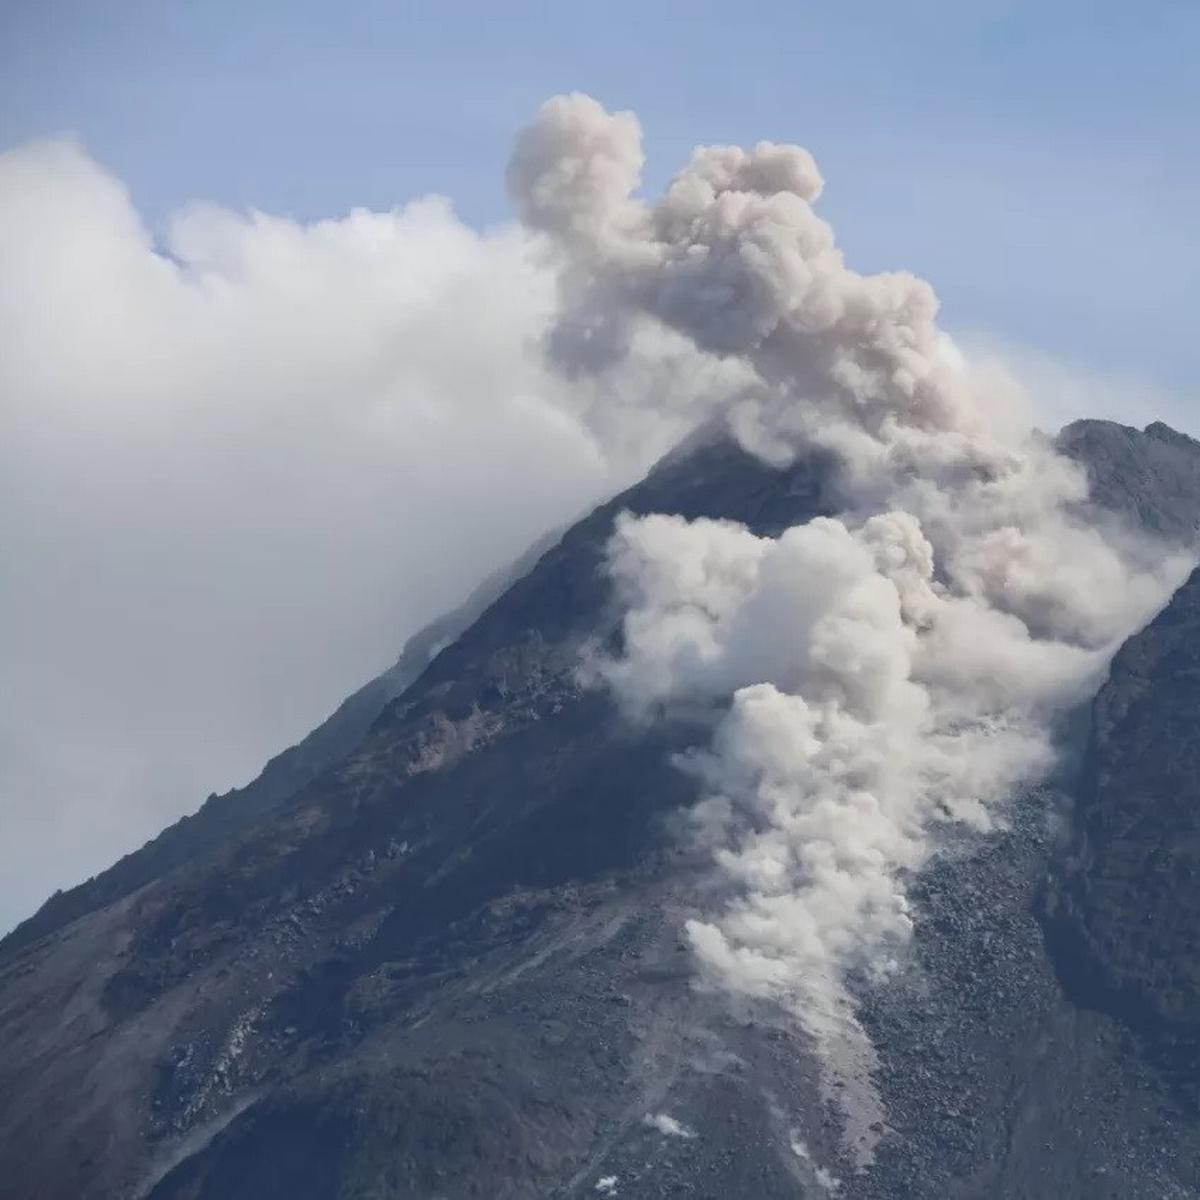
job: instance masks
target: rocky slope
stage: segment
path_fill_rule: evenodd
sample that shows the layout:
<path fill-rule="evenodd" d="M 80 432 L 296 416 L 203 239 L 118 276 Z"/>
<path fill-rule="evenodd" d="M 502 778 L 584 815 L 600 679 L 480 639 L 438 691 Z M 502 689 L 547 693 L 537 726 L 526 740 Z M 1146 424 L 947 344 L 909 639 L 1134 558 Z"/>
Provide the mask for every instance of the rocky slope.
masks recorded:
<path fill-rule="evenodd" d="M 1086 467 L 1094 497 L 1108 509 L 1124 516 L 1133 528 L 1177 540 L 1192 540 L 1200 526 L 1200 461 L 1195 440 L 1157 421 L 1142 431 L 1108 421 L 1081 420 L 1064 427 L 1057 440 L 1059 449 Z"/>
<path fill-rule="evenodd" d="M 1182 1104 L 1200 1108 L 1200 737 L 1200 572 L 1195 572 L 1150 627 L 1129 640 L 1114 659 L 1109 679 L 1095 702 L 1091 739 L 1078 792 L 1078 816 L 1069 867 L 1046 897 L 1053 945 L 1070 993 L 1078 1002 L 1116 1016 L 1135 1036 L 1146 1053 L 1176 1086 Z"/>
<path fill-rule="evenodd" d="M 1142 1029 L 1092 981 L 1128 977 L 1137 938 L 1115 918 L 1142 903 L 1196 905 L 1195 877 L 1153 855 L 1186 813 L 1186 752 L 1139 794 L 1154 816 L 1131 822 L 1092 782 L 1083 785 L 1077 819 L 1060 787 L 1017 798 L 1007 833 L 946 852 L 914 885 L 920 913 L 912 966 L 897 985 L 862 992 L 865 1019 L 881 1051 L 879 1081 L 892 1127 L 870 1172 L 852 1173 L 835 1111 L 822 1102 L 810 1049 L 785 1014 L 696 991 L 680 930 L 701 878 L 671 826 L 694 786 L 668 759 L 699 735 L 684 723 L 631 730 L 603 693 L 579 685 L 580 649 L 612 638 L 617 619 L 599 566 L 618 510 L 730 517 L 768 534 L 829 508 L 821 462 L 775 471 L 725 443 L 702 443 L 673 455 L 642 483 L 572 528 L 405 687 L 313 750 L 301 771 L 262 804 L 180 826 L 167 854 L 150 846 L 128 867 L 64 897 L 0 946 L 0 1195 L 19 1197 L 414 1197 L 655 1196 L 1062 1197 L 1195 1195 L 1196 1115 Z M 1143 434 L 1089 421 L 1064 431 L 1064 447 L 1087 465 L 1098 500 L 1157 534 L 1177 535 L 1200 522 L 1200 446 L 1156 426 Z M 1187 1019 L 1196 949 L 1176 922 L 1134 972 L 1171 1020 Z M 1150 661 L 1127 647 L 1099 704 L 1084 780 L 1136 778 L 1117 701 L 1125 663 Z M 1190 726 L 1178 679 L 1145 674 L 1135 729 L 1161 721 L 1175 740 Z M 1038 918 L 1040 894 L 1067 897 L 1053 911 L 1049 954 Z M 1135 864 L 1151 861 L 1158 880 L 1147 897 Z M 1069 870 L 1059 851 L 1062 829 L 1077 830 Z M 1158 953 L 1174 990 L 1159 997 Z M 1173 629 L 1170 609 L 1142 638 Z M 1176 704 L 1178 722 L 1155 717 L 1155 706 Z"/>

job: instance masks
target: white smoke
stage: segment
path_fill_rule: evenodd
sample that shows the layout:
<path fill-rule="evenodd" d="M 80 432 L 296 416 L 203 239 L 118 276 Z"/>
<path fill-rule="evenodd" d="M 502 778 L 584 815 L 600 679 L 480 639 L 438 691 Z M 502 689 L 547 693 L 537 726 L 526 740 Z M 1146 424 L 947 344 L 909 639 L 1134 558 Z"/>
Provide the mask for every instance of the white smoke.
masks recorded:
<path fill-rule="evenodd" d="M 644 1124 L 655 1129 L 664 1136 L 678 1137 L 687 1140 L 693 1139 L 698 1135 L 671 1115 L 664 1112 L 658 1112 L 644 1116 Z"/>
<path fill-rule="evenodd" d="M 771 463 L 819 448 L 837 461 L 843 519 L 819 519 L 766 539 L 732 523 L 661 516 L 621 519 L 609 548 L 609 567 L 626 610 L 623 655 L 604 669 L 617 694 L 643 719 L 662 705 L 708 703 L 723 712 L 711 746 L 690 760 L 706 793 L 691 818 L 732 891 L 726 906 L 688 925 L 693 947 L 710 978 L 790 1005 L 821 1046 L 832 1073 L 853 1084 L 849 1131 L 857 1154 L 870 1154 L 871 1054 L 846 988 L 847 970 L 883 975 L 893 968 L 912 926 L 904 879 L 928 860 L 947 821 L 988 830 L 1013 789 L 1044 774 L 1053 762 L 1056 717 L 1094 688 L 1115 645 L 1158 607 L 1188 567 L 1187 557 L 1091 527 L 1077 516 L 1087 491 L 1082 475 L 1031 431 L 1013 385 L 990 372 L 973 375 L 936 327 L 936 298 L 927 283 L 905 273 L 863 276 L 846 267 L 829 226 L 812 211 L 823 182 L 810 155 L 796 146 L 701 148 L 653 206 L 634 197 L 642 158 L 639 128 L 631 114 L 611 116 L 586 96 L 554 98 L 519 140 L 509 178 L 519 213 L 549 239 L 561 263 L 560 316 L 549 348 L 569 373 L 595 371 L 632 357 L 645 330 L 666 326 L 739 366 L 742 376 L 718 406 L 736 439 Z"/>

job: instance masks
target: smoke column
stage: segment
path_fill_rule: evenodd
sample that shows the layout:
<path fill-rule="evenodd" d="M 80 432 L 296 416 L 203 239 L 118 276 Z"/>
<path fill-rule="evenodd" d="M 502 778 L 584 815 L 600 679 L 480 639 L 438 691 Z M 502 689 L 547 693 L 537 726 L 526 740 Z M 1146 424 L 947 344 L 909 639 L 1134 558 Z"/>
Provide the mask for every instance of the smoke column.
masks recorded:
<path fill-rule="evenodd" d="M 547 352 L 568 376 L 597 375 L 634 356 L 650 331 L 669 329 L 726 366 L 730 386 L 713 407 L 742 445 L 774 465 L 818 449 L 834 457 L 843 512 L 764 539 L 735 524 L 658 515 L 620 520 L 609 547 L 609 570 L 625 609 L 623 654 L 603 670 L 629 711 L 646 720 L 670 703 L 705 701 L 721 714 L 712 743 L 689 761 L 703 786 L 691 823 L 728 887 L 724 906 L 688 923 L 688 935 L 707 980 L 787 1006 L 817 1043 L 829 1085 L 840 1084 L 849 1147 L 862 1163 L 872 1154 L 870 1124 L 882 1115 L 870 1081 L 872 1054 L 845 983 L 848 970 L 879 978 L 895 970 L 912 925 L 903 878 L 928 860 L 948 824 L 985 831 L 1002 818 L 1004 799 L 1053 765 L 1056 719 L 1094 690 L 1116 645 L 1155 611 L 1190 566 L 1183 553 L 1144 544 L 1084 520 L 1085 480 L 1022 417 L 1010 386 L 974 376 L 946 347 L 930 285 L 906 272 L 862 276 L 846 266 L 829 225 L 813 211 L 823 182 L 812 156 L 797 146 L 701 147 L 653 205 L 635 197 L 643 159 L 639 124 L 631 113 L 610 114 L 586 95 L 552 98 L 517 142 L 509 169 L 509 186 L 522 221 L 547 239 L 558 266 L 560 304 Z"/>

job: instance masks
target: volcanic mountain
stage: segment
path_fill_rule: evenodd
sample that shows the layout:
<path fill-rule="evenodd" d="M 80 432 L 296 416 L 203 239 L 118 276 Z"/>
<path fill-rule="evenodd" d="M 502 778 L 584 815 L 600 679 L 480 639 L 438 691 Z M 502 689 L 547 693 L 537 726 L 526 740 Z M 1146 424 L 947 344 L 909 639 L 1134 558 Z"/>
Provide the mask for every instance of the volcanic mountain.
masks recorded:
<path fill-rule="evenodd" d="M 731 995 L 704 982 L 683 929 L 711 885 L 708 859 L 685 834 L 701 785 L 679 758 L 711 735 L 707 715 L 679 708 L 654 721 L 634 721 L 580 664 L 621 648 L 622 616 L 604 558 L 619 513 L 734 520 L 763 537 L 838 511 L 830 462 L 815 452 L 774 467 L 722 436 L 692 439 L 635 486 L 548 542 L 407 646 L 400 660 L 246 788 L 217 798 L 93 880 L 53 898 L 0 944 L 0 1195 L 41 1200 L 114 1197 L 184 1200 L 626 1196 L 1063 1198 L 1195 1196 L 1200 1175 L 1200 792 L 1193 748 L 1200 725 L 1200 577 L 1194 575 L 1118 655 L 1093 705 L 1076 714 L 1072 753 L 1044 784 L 1018 790 L 992 833 L 948 838 L 909 883 L 915 933 L 898 974 L 849 982 L 877 1058 L 872 1076 L 883 1116 L 865 1137 L 823 1085 L 818 1049 L 791 1013 L 768 998 Z M 1200 445 L 1160 424 L 1141 431 L 1090 420 L 1067 427 L 1057 443 L 1089 476 L 1088 519 L 1190 544 L 1200 524 Z"/>

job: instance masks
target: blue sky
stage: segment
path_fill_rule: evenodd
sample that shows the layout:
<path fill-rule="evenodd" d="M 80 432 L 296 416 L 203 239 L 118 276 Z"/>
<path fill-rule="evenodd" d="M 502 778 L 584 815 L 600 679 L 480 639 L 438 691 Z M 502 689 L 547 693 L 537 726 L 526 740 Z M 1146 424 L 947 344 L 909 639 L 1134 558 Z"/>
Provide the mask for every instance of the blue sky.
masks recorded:
<path fill-rule="evenodd" d="M 1200 162 L 1200 6 L 1190 0 L 1125 3 L 795 3 L 418 4 L 377 1 L 182 4 L 168 0 L 7 0 L 0 13 L 0 147 L 69 131 L 128 185 L 151 225 L 188 200 L 203 199 L 308 218 L 340 214 L 356 204 L 384 210 L 426 191 L 444 192 L 468 221 L 486 225 L 508 215 L 501 174 L 512 134 L 548 94 L 576 88 L 638 113 L 647 131 L 648 187 L 659 185 L 698 141 L 794 140 L 812 148 L 830 184 L 822 204 L 856 267 L 909 267 L 935 282 L 951 330 L 976 331 L 1168 391 L 1189 404 L 1200 377 L 1192 283 L 1200 274 L 1196 215 Z"/>

